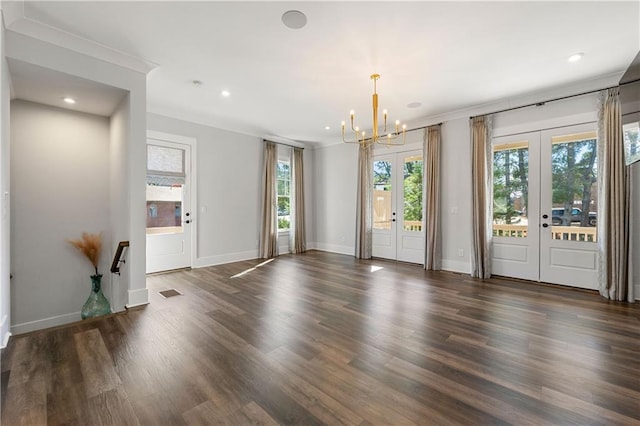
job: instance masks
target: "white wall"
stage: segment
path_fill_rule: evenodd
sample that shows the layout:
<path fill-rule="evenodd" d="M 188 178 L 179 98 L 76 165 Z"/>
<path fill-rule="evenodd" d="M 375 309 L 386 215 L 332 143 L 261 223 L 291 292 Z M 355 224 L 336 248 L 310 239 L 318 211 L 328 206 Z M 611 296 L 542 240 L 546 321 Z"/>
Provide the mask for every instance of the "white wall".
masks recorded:
<path fill-rule="evenodd" d="M 17 100 L 11 103 L 11 212 L 12 330 L 16 334 L 80 319 L 80 311 L 92 288 L 89 276 L 94 273 L 92 264 L 66 240 L 79 238 L 82 232 L 102 233 L 104 247 L 111 247 L 108 162 L 104 161 L 109 155 L 109 122 L 107 118 Z M 108 250 L 103 250 L 98 271 L 104 274 L 103 282 L 108 292 L 110 280 Z"/>
<path fill-rule="evenodd" d="M 444 122 L 441 129 L 442 144 L 441 159 L 442 163 L 441 172 L 442 263 L 442 269 L 464 273 L 470 273 L 471 221 L 471 170 L 470 132 L 469 121 L 467 117 Z"/>
<path fill-rule="evenodd" d="M 126 209 L 114 208 L 128 204 L 129 192 L 127 188 L 128 177 L 127 158 L 128 153 L 127 149 L 129 122 L 129 97 L 127 96 L 116 109 L 110 118 L 109 123 L 110 128 L 109 135 L 110 139 L 109 148 L 109 174 L 110 178 L 109 195 L 109 202 L 111 207 L 110 222 L 110 228 L 113 234 L 111 247 L 114 249 L 120 241 L 127 241 L 130 235 L 129 226 L 129 221 L 130 212 Z M 130 274 L 124 273 L 131 264 L 131 258 L 127 250 L 122 258 L 127 262 L 120 265 L 120 274 L 112 274 L 112 286 L 110 294 L 110 299 L 113 312 L 123 311 L 128 301 Z"/>
<path fill-rule="evenodd" d="M 197 140 L 196 176 L 197 184 L 197 205 L 192 207 L 193 219 L 196 226 L 197 242 L 194 266 L 198 267 L 249 259 L 258 258 L 258 246 L 261 200 L 262 159 L 263 153 L 262 139 L 149 113 L 147 121 L 148 129 L 180 136 L 191 137 Z"/>
<path fill-rule="evenodd" d="M 313 154 L 315 158 L 313 183 L 315 220 L 316 232 L 314 245 L 317 249 L 350 255 L 354 255 L 355 251 L 357 176 L 358 146 L 354 144 L 339 144 L 315 149 Z"/>
<path fill-rule="evenodd" d="M 10 106 L 9 102 L 10 96 L 10 76 L 7 62 L 4 55 L 5 46 L 4 39 L 4 22 L 0 22 L 0 152 L 0 260 L 0 347 L 6 347 L 10 334 L 10 318 L 11 314 L 10 293 L 10 161 L 10 130 L 9 115 Z"/>

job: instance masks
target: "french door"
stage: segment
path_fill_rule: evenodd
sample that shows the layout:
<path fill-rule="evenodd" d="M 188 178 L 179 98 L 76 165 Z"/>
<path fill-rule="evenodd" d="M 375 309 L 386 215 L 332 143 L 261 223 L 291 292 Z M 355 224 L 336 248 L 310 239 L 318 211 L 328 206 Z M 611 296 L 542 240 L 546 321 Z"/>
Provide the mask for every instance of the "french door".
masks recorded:
<path fill-rule="evenodd" d="M 190 190 L 191 158 L 191 147 L 185 144 L 153 139 L 147 139 L 147 171 L 146 256 L 146 272 L 148 273 L 191 267 L 191 223 L 193 219 L 190 208 L 191 195 Z"/>
<path fill-rule="evenodd" d="M 406 262 L 423 264 L 424 260 L 425 235 L 423 221 L 423 159 L 421 150 L 414 150 L 399 153 L 379 155 L 374 156 L 373 165 L 373 256 Z"/>
<path fill-rule="evenodd" d="M 493 215 L 492 272 L 499 275 L 597 290 L 597 157 L 597 133 L 595 123 L 494 138 L 492 144 L 493 166 Z"/>

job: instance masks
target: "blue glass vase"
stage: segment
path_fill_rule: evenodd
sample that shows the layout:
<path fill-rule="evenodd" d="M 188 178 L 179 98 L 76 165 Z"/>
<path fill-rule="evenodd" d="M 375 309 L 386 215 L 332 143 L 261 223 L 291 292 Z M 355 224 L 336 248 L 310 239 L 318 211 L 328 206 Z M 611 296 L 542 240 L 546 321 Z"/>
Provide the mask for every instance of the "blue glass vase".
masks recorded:
<path fill-rule="evenodd" d="M 101 282 L 102 274 L 90 275 L 92 283 L 92 289 L 88 299 L 81 309 L 81 318 L 84 319 L 110 314 L 111 310 L 109 302 L 104 295 L 101 288 Z"/>

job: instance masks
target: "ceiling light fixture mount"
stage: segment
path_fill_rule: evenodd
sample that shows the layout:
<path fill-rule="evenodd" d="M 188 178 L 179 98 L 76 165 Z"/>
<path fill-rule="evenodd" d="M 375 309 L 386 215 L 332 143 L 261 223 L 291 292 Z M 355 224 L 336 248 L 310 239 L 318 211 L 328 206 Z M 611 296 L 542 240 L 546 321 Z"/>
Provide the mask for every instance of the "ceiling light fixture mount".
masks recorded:
<path fill-rule="evenodd" d="M 283 14 L 281 18 L 284 25 L 289 28 L 294 29 L 298 29 L 302 28 L 306 25 L 307 21 L 307 17 L 304 13 L 296 10 L 289 10 Z"/>
<path fill-rule="evenodd" d="M 378 101 L 377 86 L 376 82 L 380 78 L 380 74 L 372 74 L 370 77 L 374 85 L 374 92 L 372 96 L 373 122 L 372 135 L 368 137 L 365 131 L 360 130 L 359 126 L 355 125 L 355 113 L 352 109 L 350 112 L 350 119 L 351 129 L 354 133 L 354 140 L 347 140 L 345 136 L 346 122 L 341 121 L 343 142 L 348 143 L 358 143 L 363 146 L 375 144 L 376 143 L 389 146 L 394 145 L 405 145 L 406 124 L 400 125 L 400 120 L 395 120 L 395 132 L 387 132 L 387 110 L 383 109 L 383 127 L 381 132 L 379 128 L 378 113 Z M 401 139 L 398 138 L 402 135 Z"/>

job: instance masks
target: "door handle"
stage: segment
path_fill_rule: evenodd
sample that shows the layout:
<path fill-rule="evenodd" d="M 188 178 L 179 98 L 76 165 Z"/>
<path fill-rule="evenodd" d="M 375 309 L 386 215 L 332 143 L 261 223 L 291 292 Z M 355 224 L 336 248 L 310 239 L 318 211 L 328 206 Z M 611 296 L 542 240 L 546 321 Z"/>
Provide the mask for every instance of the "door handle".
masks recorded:
<path fill-rule="evenodd" d="M 547 223 L 545 223 L 541 225 L 543 226 L 541 227 L 547 228 L 549 225 Z"/>

